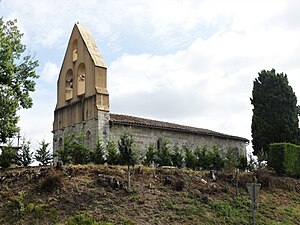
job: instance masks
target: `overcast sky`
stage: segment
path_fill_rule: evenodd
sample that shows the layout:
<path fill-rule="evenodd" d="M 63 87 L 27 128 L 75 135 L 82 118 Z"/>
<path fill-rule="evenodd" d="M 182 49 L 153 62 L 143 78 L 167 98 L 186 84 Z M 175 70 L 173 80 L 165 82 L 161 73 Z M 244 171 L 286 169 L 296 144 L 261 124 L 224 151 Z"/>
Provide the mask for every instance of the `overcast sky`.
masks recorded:
<path fill-rule="evenodd" d="M 18 26 L 24 34 L 23 41 L 29 53 L 34 55 L 41 62 L 37 72 L 40 76 L 35 91 L 32 95 L 34 102 L 34 108 L 20 111 L 21 118 L 20 122 L 21 134 L 30 138 L 34 144 L 43 139 L 52 143 L 52 131 L 53 113 L 56 102 L 56 82 L 68 42 L 74 23 L 79 22 L 90 30 L 108 67 L 108 89 L 110 96 L 111 112 L 172 122 L 204 128 L 251 139 L 251 126 L 252 108 L 250 103 L 253 81 L 263 69 L 269 70 L 273 68 L 278 72 L 285 72 L 296 94 L 300 99 L 300 1 L 287 0 L 248 0 L 225 0 L 135 0 L 50 0 L 2 0 L 0 4 L 0 14 L 4 20 L 18 18 Z"/>

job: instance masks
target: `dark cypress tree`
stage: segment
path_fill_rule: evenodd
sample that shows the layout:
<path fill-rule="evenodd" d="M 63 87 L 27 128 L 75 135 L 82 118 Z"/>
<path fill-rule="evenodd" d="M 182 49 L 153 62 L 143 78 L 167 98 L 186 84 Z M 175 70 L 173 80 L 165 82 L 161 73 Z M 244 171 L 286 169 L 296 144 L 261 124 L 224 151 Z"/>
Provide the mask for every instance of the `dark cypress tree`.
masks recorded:
<path fill-rule="evenodd" d="M 274 68 L 270 71 L 262 70 L 258 77 L 254 81 L 251 102 L 253 106 L 252 127 L 251 125 L 252 133 L 252 142 L 254 151 L 254 155 L 263 155 L 267 157 L 269 148 L 269 144 L 276 142 L 284 142 L 297 143 L 299 131 L 298 124 L 298 109 L 296 96 L 288 81 L 287 75 L 282 73 L 276 73 Z"/>

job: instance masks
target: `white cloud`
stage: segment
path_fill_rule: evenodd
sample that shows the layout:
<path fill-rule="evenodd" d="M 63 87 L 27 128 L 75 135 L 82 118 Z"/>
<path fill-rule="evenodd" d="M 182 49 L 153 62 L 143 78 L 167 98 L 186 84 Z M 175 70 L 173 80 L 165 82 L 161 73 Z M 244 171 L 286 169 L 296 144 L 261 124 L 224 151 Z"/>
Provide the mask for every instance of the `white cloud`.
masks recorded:
<path fill-rule="evenodd" d="M 300 35 L 299 30 L 286 30 L 279 27 L 263 30 L 249 31 L 247 35 L 241 32 L 221 31 L 204 40 L 200 38 L 195 40 L 187 49 L 163 56 L 146 54 L 136 55 L 124 55 L 112 63 L 109 68 L 109 90 L 111 94 L 111 109 L 120 113 L 134 114 L 141 116 L 156 118 L 196 126 L 213 129 L 222 132 L 244 136 L 250 139 L 251 111 L 250 100 L 253 80 L 262 69 L 270 69 L 274 67 L 279 73 L 283 70 L 293 79 L 294 87 L 299 78 L 295 78 L 295 63 L 288 67 L 284 67 L 291 59 L 296 62 L 300 60 L 300 54 L 296 55 L 297 59 L 293 58 L 300 47 L 299 41 Z"/>
<path fill-rule="evenodd" d="M 46 62 L 43 69 L 41 73 L 41 79 L 46 82 L 52 82 L 57 80 L 59 74 L 59 70 L 60 70 L 58 66 L 54 63 L 47 61 L 49 62 Z"/>
<path fill-rule="evenodd" d="M 58 0 L 48 1 L 32 0 L 25 3 L 21 0 L 3 1 L 0 5 L 4 18 L 18 18 L 20 27 L 25 34 L 26 41 L 39 50 L 38 55 L 47 59 L 40 75 L 43 82 L 38 85 L 34 108 L 22 117 L 21 125 L 39 140 L 41 134 L 47 133 L 46 137 L 51 136 L 50 132 L 55 101 L 55 85 L 50 85 L 60 70 L 54 62 L 58 62 L 58 58 L 62 59 L 64 55 L 53 55 L 53 59 L 48 57 L 48 52 L 66 47 L 71 30 L 75 22 L 79 21 L 90 29 L 103 56 L 111 57 L 108 63 L 108 82 L 112 111 L 177 122 L 197 126 L 246 137 L 250 139 L 251 109 L 250 100 L 253 80 L 260 70 L 274 68 L 279 72 L 286 72 L 298 97 L 300 93 L 299 79 L 300 43 L 300 27 L 297 22 L 300 18 L 300 2 L 292 0 L 239 1 L 235 0 L 221 1 L 177 0 L 165 0 L 141 1 L 137 0 L 117 1 L 110 0 L 98 1 L 62 1 Z M 51 103 L 44 105 L 42 98 L 51 99 Z M 50 86 L 53 94 L 47 93 Z M 31 121 L 39 121 L 36 125 Z"/>

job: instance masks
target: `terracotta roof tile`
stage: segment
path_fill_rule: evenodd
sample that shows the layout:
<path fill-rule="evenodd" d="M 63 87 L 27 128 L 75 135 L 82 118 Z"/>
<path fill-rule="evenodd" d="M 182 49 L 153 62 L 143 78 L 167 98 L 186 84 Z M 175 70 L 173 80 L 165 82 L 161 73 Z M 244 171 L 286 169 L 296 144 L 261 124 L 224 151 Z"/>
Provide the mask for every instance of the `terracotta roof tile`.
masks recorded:
<path fill-rule="evenodd" d="M 112 124 L 116 124 L 134 126 L 140 126 L 159 129 L 168 130 L 198 134 L 209 136 L 212 136 L 221 138 L 237 140 L 247 142 L 249 142 L 249 140 L 245 138 L 225 134 L 206 129 L 187 126 L 172 123 L 160 121 L 149 119 L 142 118 L 126 115 L 114 114 L 110 113 L 110 121 Z"/>

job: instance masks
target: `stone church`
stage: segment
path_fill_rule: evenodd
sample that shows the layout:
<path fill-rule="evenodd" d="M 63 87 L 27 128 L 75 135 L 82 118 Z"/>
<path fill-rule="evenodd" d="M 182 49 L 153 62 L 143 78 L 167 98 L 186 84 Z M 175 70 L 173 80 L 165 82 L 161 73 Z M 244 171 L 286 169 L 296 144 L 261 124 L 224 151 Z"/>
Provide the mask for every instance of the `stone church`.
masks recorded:
<path fill-rule="evenodd" d="M 97 48 L 95 41 L 90 33 L 85 27 L 80 24 L 76 23 L 72 31 L 57 82 L 57 104 L 54 112 L 53 135 L 53 151 L 55 152 L 63 146 L 64 135 L 71 134 L 84 133 L 87 147 L 92 148 L 96 145 L 97 138 L 106 143 L 110 138 L 117 141 L 122 133 L 127 129 L 132 132 L 136 140 L 142 149 L 146 146 L 151 143 L 158 145 L 161 139 L 165 138 L 169 140 L 171 144 L 176 144 L 179 146 L 186 145 L 193 148 L 199 145 L 205 145 L 209 146 L 216 145 L 220 146 L 220 150 L 224 150 L 228 147 L 232 147 L 236 149 L 241 153 L 245 153 L 246 147 L 249 141 L 245 138 L 225 134 L 206 129 L 187 126 L 166 122 L 141 118 L 133 116 L 110 113 L 109 104 L 109 93 L 107 89 L 107 68 L 104 61 Z"/>

